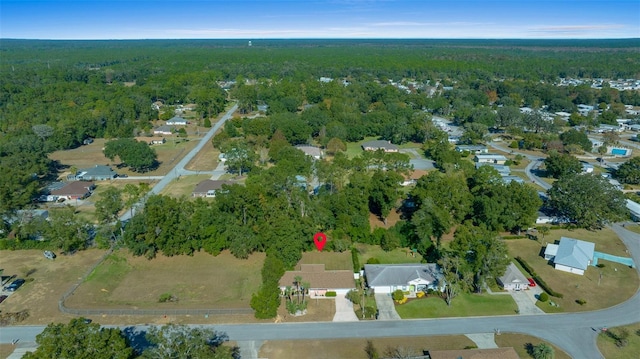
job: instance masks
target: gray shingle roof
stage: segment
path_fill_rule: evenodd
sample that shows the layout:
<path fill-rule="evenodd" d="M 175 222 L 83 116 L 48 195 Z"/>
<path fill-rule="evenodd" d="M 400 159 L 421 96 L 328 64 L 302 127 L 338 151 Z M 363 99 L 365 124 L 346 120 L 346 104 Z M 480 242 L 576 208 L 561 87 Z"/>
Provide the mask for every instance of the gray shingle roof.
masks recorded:
<path fill-rule="evenodd" d="M 565 237 L 561 237 L 557 252 L 553 263 L 579 269 L 586 270 L 589 264 L 593 259 L 595 244 L 590 242 L 587 242 L 576 239 Z"/>
<path fill-rule="evenodd" d="M 82 176 L 85 177 L 92 176 L 90 177 L 101 176 L 111 177 L 115 176 L 116 172 L 112 170 L 109 166 L 99 165 L 94 165 L 96 166 L 80 170 L 81 173 L 82 171 Z"/>
<path fill-rule="evenodd" d="M 423 279 L 430 283 L 441 280 L 442 276 L 440 270 L 436 264 L 401 264 L 387 265 L 365 264 L 365 274 L 369 287 L 382 286 L 395 286 L 406 285 L 411 281 L 418 279 Z"/>

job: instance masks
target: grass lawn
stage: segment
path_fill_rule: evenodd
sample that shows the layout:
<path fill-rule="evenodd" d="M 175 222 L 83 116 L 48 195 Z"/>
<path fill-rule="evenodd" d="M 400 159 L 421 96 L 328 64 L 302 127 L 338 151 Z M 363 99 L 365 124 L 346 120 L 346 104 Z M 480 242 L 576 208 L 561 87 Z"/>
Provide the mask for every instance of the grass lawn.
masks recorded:
<path fill-rule="evenodd" d="M 213 147 L 212 141 L 208 141 L 203 147 L 189 163 L 185 167 L 186 169 L 195 171 L 199 170 L 204 171 L 209 171 L 214 170 L 217 166 L 219 161 L 218 158 L 220 151 Z"/>
<path fill-rule="evenodd" d="M 632 225 L 627 224 L 625 227 L 625 229 L 626 229 L 633 232 L 640 234 L 640 225 L 636 224 L 632 224 Z"/>
<path fill-rule="evenodd" d="M 553 290 L 563 294 L 564 298 L 549 298 L 558 304 L 560 308 L 554 308 L 546 304 L 539 303 L 539 307 L 548 312 L 569 311 L 585 311 L 606 308 L 620 303 L 631 297 L 636 291 L 640 283 L 637 272 L 633 269 L 621 264 L 605 261 L 599 261 L 605 264 L 605 268 L 589 267 L 583 276 L 557 270 L 540 255 L 547 243 L 552 243 L 564 236 L 593 242 L 597 251 L 619 256 L 628 256 L 625 247 L 612 230 L 608 229 L 597 231 L 554 229 L 540 242 L 527 239 L 517 239 L 505 241 L 511 255 L 522 257 Z M 585 300 L 586 304 L 580 305 L 575 302 L 579 299 Z"/>
<path fill-rule="evenodd" d="M 202 174 L 200 175 L 194 175 L 182 176 L 171 181 L 159 194 L 164 195 L 171 196 L 177 198 L 186 197 L 190 197 L 193 191 L 199 182 L 211 178 L 211 175 Z"/>
<path fill-rule="evenodd" d="M 183 308 L 187 309 L 224 308 L 247 308 L 252 294 L 261 284 L 260 272 L 264 259 L 264 254 L 255 254 L 246 260 L 237 259 L 226 251 L 215 257 L 203 252 L 192 256 L 158 257 L 149 261 L 143 257 L 135 257 L 122 250 L 116 252 L 96 269 L 69 299 L 66 304 L 71 307 L 82 308 L 169 308 L 174 309 Z M 169 293 L 178 297 L 179 301 L 175 303 L 158 303 L 159 296 L 164 293 Z"/>
<path fill-rule="evenodd" d="M 363 152 L 362 145 L 361 147 L 362 143 L 373 140 L 377 140 L 377 137 L 367 137 L 363 140 L 358 142 L 348 142 L 346 143 L 347 147 L 346 154 L 348 158 L 352 158 L 357 156 Z"/>
<path fill-rule="evenodd" d="M 366 264 L 370 258 L 377 258 L 381 264 L 391 264 L 414 263 L 420 263 L 422 257 L 417 254 L 413 258 L 408 248 L 400 248 L 387 252 L 381 249 L 380 246 L 357 243 L 356 246 L 360 255 L 359 260 L 362 265 Z"/>
<path fill-rule="evenodd" d="M 10 354 L 14 351 L 15 347 L 14 345 L 8 344 L 0 344 L 0 358 L 8 358 Z"/>
<path fill-rule="evenodd" d="M 259 352 L 259 357 L 274 359 L 295 359 L 303 357 L 310 359 L 339 358 L 366 359 L 367 355 L 364 349 L 367 343 L 367 339 L 327 339 L 325 340 L 299 340 L 265 341 Z M 423 351 L 430 350 L 462 349 L 476 345 L 471 340 L 461 334 L 456 336 L 401 337 L 395 338 L 371 338 L 372 343 L 381 357 L 386 357 L 385 353 L 388 347 L 399 347 L 410 348 L 417 355 L 422 355 Z"/>
<path fill-rule="evenodd" d="M 532 358 L 532 356 L 528 353 L 527 348 L 529 344 L 535 346 L 545 341 L 538 338 L 523 334 L 507 333 L 501 333 L 503 334 L 493 336 L 498 347 L 513 347 L 516 351 L 520 358 L 524 359 L 527 358 Z M 548 342 L 546 344 L 550 345 L 554 348 L 555 354 L 554 359 L 571 359 L 571 357 L 559 348 Z M 607 355 L 606 358 L 610 358 Z"/>
<path fill-rule="evenodd" d="M 637 324 L 614 328 L 609 328 L 609 331 L 613 330 L 615 332 L 619 333 L 620 329 L 625 328 L 629 333 L 628 340 L 628 344 L 623 347 L 616 346 L 615 341 L 609 336 L 602 332 L 598 337 L 597 341 L 598 347 L 603 356 L 608 359 L 630 359 L 637 358 L 640 351 L 640 323 L 635 323 Z"/>
<path fill-rule="evenodd" d="M 340 252 L 323 252 L 313 251 L 311 252 L 304 252 L 302 255 L 302 259 L 297 263 L 302 264 L 325 264 L 325 270 L 353 270 L 353 265 L 350 251 Z"/>
<path fill-rule="evenodd" d="M 427 318 L 461 317 L 472 316 L 510 315 L 516 313 L 517 306 L 511 296 L 505 295 L 473 294 L 467 293 L 463 293 L 453 299 L 450 308 L 443 299 L 436 295 L 432 295 L 427 298 L 410 300 L 404 304 L 395 306 L 396 310 L 402 319 Z"/>
<path fill-rule="evenodd" d="M 40 250 L 24 250 L 10 251 L 6 250 L 0 252 L 1 266 L 4 270 L 2 275 L 16 275 L 20 278 L 34 278 L 32 282 L 27 282 L 20 289 L 13 293 L 1 304 L 3 312 L 15 312 L 23 310 L 29 310 L 30 316 L 19 325 L 46 325 L 51 322 L 68 321 L 71 317 L 60 312 L 58 308 L 58 300 L 72 285 L 78 282 L 81 278 L 104 253 L 104 251 L 92 249 L 83 251 L 67 256 L 58 254 L 56 260 L 49 260 L 45 258 Z M 27 277 L 24 275 L 30 271 L 34 272 Z"/>

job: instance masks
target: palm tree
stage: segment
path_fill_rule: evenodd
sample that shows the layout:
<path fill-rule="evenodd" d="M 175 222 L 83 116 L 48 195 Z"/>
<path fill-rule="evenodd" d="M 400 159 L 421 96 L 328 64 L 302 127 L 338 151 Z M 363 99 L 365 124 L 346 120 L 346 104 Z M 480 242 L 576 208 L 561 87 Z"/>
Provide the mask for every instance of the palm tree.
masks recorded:
<path fill-rule="evenodd" d="M 300 304 L 300 289 L 302 285 L 302 277 L 300 276 L 295 276 L 294 279 L 294 283 L 296 287 L 297 299 L 297 303 Z"/>
<path fill-rule="evenodd" d="M 555 354 L 553 348 L 549 345 L 545 343 L 541 343 L 533 347 L 533 357 L 536 359 L 553 359 Z"/>

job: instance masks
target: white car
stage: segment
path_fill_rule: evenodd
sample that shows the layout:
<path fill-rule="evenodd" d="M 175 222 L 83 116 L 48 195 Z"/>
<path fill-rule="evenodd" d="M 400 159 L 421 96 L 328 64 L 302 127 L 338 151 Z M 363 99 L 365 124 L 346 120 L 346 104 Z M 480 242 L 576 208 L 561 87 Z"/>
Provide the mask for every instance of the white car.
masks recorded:
<path fill-rule="evenodd" d="M 47 259 L 51 259 L 52 260 L 56 258 L 55 252 L 54 254 L 52 251 L 46 250 L 45 252 L 44 250 L 44 255 Z"/>

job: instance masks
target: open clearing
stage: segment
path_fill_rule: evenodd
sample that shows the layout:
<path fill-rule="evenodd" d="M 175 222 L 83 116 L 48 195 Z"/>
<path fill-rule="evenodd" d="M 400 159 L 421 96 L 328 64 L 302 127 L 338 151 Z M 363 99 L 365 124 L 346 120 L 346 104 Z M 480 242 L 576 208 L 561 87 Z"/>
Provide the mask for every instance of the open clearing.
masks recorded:
<path fill-rule="evenodd" d="M 391 264 L 414 263 L 420 263 L 422 258 L 418 253 L 413 257 L 409 248 L 398 248 L 388 252 L 381 249 L 380 246 L 357 243 L 355 245 L 358 251 L 360 263 L 363 267 L 370 258 L 377 258 L 381 264 Z"/>
<path fill-rule="evenodd" d="M 297 263 L 302 264 L 325 264 L 325 270 L 352 270 L 353 266 L 350 251 L 346 251 L 344 252 L 304 252 L 302 255 L 302 259 Z"/>
<path fill-rule="evenodd" d="M 595 250 L 618 256 L 628 257 L 625 246 L 611 229 L 606 229 L 598 231 L 576 230 L 560 230 L 553 230 L 545 238 L 538 241 L 527 239 L 514 239 L 505 241 L 511 255 L 522 257 L 549 286 L 553 290 L 563 294 L 565 298 L 557 298 L 551 297 L 550 300 L 558 304 L 559 308 L 550 307 L 548 303 L 539 305 L 543 310 L 551 312 L 563 311 L 567 312 L 595 310 L 610 307 L 625 301 L 635 293 L 640 283 L 636 270 L 621 264 L 603 260 L 599 262 L 605 264 L 604 268 L 590 266 L 583 276 L 557 270 L 540 255 L 547 243 L 553 243 L 562 236 L 579 239 L 595 243 Z M 581 305 L 575 302 L 579 299 L 585 300 L 587 304 Z"/>
<path fill-rule="evenodd" d="M 159 194 L 177 198 L 186 197 L 191 197 L 193 191 L 198 184 L 200 182 L 206 179 L 210 179 L 212 175 L 206 175 L 202 174 L 200 175 L 196 175 L 182 176 L 171 181 Z"/>
<path fill-rule="evenodd" d="M 59 163 L 68 167 L 61 172 L 59 176 L 63 177 L 70 172 L 70 167 L 75 167 L 78 169 L 92 167 L 96 165 L 106 165 L 111 166 L 118 174 L 126 174 L 132 176 L 151 176 L 166 175 L 179 161 L 182 158 L 193 148 L 197 145 L 198 140 L 178 139 L 169 138 L 165 144 L 151 146 L 157 152 L 157 159 L 161 165 L 155 170 L 141 174 L 136 172 L 132 172 L 127 168 L 116 169 L 116 165 L 120 163 L 118 158 L 112 161 L 105 157 L 103 153 L 103 149 L 106 142 L 106 139 L 95 139 L 93 143 L 88 145 L 84 145 L 74 149 L 53 152 L 49 156 L 50 159 L 58 161 Z"/>
<path fill-rule="evenodd" d="M 208 141 L 203 147 L 185 167 L 185 169 L 189 170 L 198 171 L 210 171 L 215 170 L 217 166 L 219 161 L 218 157 L 221 152 L 213 146 L 212 141 Z"/>
<path fill-rule="evenodd" d="M 93 249 L 82 251 L 70 256 L 59 255 L 55 260 L 47 260 L 39 250 L 1 251 L 0 255 L 2 262 L 1 266 L 4 270 L 4 275 L 16 275 L 21 278 L 25 278 L 25 272 L 34 271 L 28 278 L 33 278 L 33 282 L 28 282 L 5 300 L 2 304 L 4 312 L 15 312 L 28 309 L 31 316 L 19 324 L 46 325 L 51 322 L 67 321 L 72 317 L 61 313 L 58 309 L 58 300 L 73 284 L 78 282 L 81 278 L 98 260 L 105 251 Z"/>
<path fill-rule="evenodd" d="M 95 308 L 170 309 L 248 308 L 251 296 L 261 284 L 260 272 L 264 259 L 264 254 L 254 254 L 246 260 L 238 259 L 226 251 L 215 257 L 205 252 L 199 252 L 191 256 L 166 257 L 161 255 L 151 260 L 141 257 L 135 257 L 122 249 L 114 253 L 98 267 L 66 302 L 69 307 L 91 309 Z M 157 303 L 163 293 L 168 293 L 177 297 L 179 301 L 170 303 Z"/>
<path fill-rule="evenodd" d="M 602 332 L 598 337 L 597 342 L 599 349 L 605 358 L 610 359 L 636 359 L 640 350 L 640 322 L 632 325 L 614 328 L 610 328 L 608 329 L 619 333 L 620 329 L 624 328 L 629 332 L 628 343 L 625 347 L 617 347 L 613 339 Z"/>

